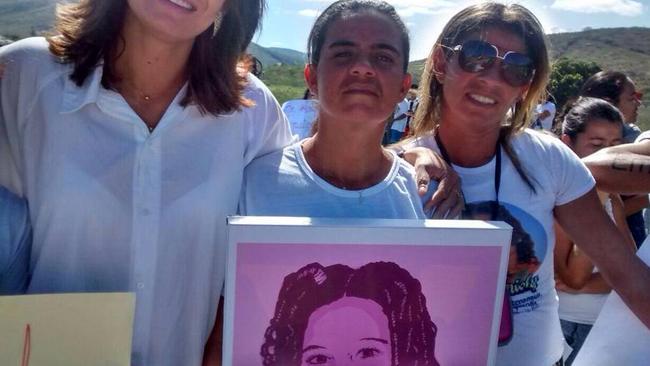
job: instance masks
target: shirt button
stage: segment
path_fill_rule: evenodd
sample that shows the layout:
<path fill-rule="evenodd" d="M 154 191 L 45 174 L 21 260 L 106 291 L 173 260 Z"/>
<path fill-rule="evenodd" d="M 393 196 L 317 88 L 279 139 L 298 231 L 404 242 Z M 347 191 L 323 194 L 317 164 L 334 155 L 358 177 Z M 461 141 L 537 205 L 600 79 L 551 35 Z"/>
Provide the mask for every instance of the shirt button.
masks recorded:
<path fill-rule="evenodd" d="M 146 209 L 141 209 L 140 212 L 142 216 L 149 216 L 151 212 L 149 211 L 151 210 L 144 208 Z"/>
<path fill-rule="evenodd" d="M 143 282 L 138 282 L 136 286 L 137 286 L 137 288 L 141 290 L 144 289 L 145 285 Z"/>

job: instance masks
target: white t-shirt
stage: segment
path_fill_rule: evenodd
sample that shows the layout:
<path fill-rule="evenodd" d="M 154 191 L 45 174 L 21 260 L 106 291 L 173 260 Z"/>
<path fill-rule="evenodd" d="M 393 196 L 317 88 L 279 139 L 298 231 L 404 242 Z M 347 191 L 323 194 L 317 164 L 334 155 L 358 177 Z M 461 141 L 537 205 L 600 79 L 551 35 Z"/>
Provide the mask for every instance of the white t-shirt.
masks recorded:
<path fill-rule="evenodd" d="M 511 138 L 511 144 L 528 176 L 535 183 L 535 194 L 520 177 L 511 161 L 502 148 L 502 172 L 499 196 L 499 202 L 519 223 L 532 242 L 535 256 L 541 265 L 536 271 L 523 273 L 507 286 L 512 298 L 514 326 L 514 335 L 509 344 L 498 348 L 497 365 L 549 366 L 559 360 L 563 351 L 563 338 L 559 322 L 557 297 L 554 285 L 553 262 L 553 248 L 555 240 L 553 228 L 553 207 L 568 203 L 588 193 L 595 185 L 594 179 L 576 155 L 558 139 L 531 130 L 527 130 Z M 494 201 L 496 197 L 494 184 L 495 164 L 494 159 L 480 167 L 473 168 L 453 167 L 461 178 L 463 192 L 469 206 Z M 432 134 L 415 139 L 411 144 L 430 148 L 439 151 Z"/>
<path fill-rule="evenodd" d="M 297 135 L 297 138 L 301 140 L 309 136 L 312 125 L 316 119 L 318 112 L 318 101 L 311 99 L 298 99 L 286 101 L 282 106 L 282 110 L 286 115 L 291 126 L 291 130 L 293 134 Z"/>
<path fill-rule="evenodd" d="M 346 190 L 335 187 L 318 176 L 308 164 L 303 154 L 300 141 L 280 151 L 254 160 L 246 169 L 243 189 L 239 207 L 241 215 L 331 217 L 382 218 L 424 219 L 421 200 L 417 192 L 414 168 L 391 152 L 393 159 L 392 167 L 384 180 L 373 186 L 362 190 Z"/>
<path fill-rule="evenodd" d="M 553 128 L 553 122 L 556 112 L 556 107 L 554 103 L 550 101 L 545 102 L 537 105 L 535 111 L 535 116 L 538 116 L 545 111 L 549 111 L 549 115 L 545 118 L 539 120 L 541 124 L 541 128 L 544 130 L 549 131 Z M 535 127 L 537 126 L 532 126 Z"/>
<path fill-rule="evenodd" d="M 406 98 L 397 104 L 396 109 L 394 113 L 393 118 L 397 118 L 402 115 L 409 111 L 409 107 L 410 103 Z M 404 132 L 406 127 L 407 120 L 408 116 L 404 116 L 403 118 L 398 120 L 394 120 L 390 128 L 397 131 Z"/>
<path fill-rule="evenodd" d="M 645 131 L 638 135 L 634 142 L 639 142 L 650 139 L 650 130 L 646 131 Z"/>
<path fill-rule="evenodd" d="M 0 60 L 6 67 L 0 85 L 0 184 L 28 200 L 34 235 L 29 293 L 131 291 L 137 295 L 131 365 L 201 365 L 204 346 L 212 328 L 224 280 L 226 243 L 225 217 L 236 213 L 245 166 L 256 157 L 277 150 L 291 142 L 288 124 L 277 102 L 265 86 L 252 75 L 245 94 L 256 106 L 221 116 L 203 115 L 196 106 L 183 107 L 179 104 L 185 93 L 185 87 L 180 91 L 152 133 L 118 93 L 101 87 L 102 67 L 96 68 L 80 88 L 69 79 L 72 66 L 58 62 L 49 52 L 44 38 L 31 38 L 0 48 Z"/>

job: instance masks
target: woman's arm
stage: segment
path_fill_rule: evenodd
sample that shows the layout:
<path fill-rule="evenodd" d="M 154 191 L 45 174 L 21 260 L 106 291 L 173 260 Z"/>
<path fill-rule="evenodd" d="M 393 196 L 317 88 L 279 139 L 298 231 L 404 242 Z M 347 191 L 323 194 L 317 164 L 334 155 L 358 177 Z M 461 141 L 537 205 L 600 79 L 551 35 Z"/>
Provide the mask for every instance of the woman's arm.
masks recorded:
<path fill-rule="evenodd" d="M 568 203 L 555 208 L 555 217 L 564 230 L 595 264 L 606 281 L 611 284 L 624 301 L 636 315 L 646 326 L 650 328 L 650 268 L 644 263 L 631 251 L 624 248 L 624 238 L 600 205 L 595 188 L 590 192 Z"/>
<path fill-rule="evenodd" d="M 629 228 L 626 218 L 628 215 L 626 211 L 626 206 L 619 194 L 610 194 L 610 200 L 612 204 L 613 215 L 615 224 L 621 234 L 625 239 L 625 247 L 635 253 L 637 249 L 636 244 Z"/>
<path fill-rule="evenodd" d="M 205 346 L 202 366 L 221 366 L 222 362 L 222 353 L 223 331 L 223 316 L 224 298 L 220 297 L 219 303 L 214 326 L 212 331 Z"/>
<path fill-rule="evenodd" d="M 555 227 L 556 239 L 554 253 L 554 260 L 556 275 L 559 280 L 567 287 L 572 290 L 580 290 L 585 286 L 591 277 L 594 267 L 591 261 L 572 241 L 560 226 L 556 222 Z"/>
<path fill-rule="evenodd" d="M 650 192 L 650 140 L 645 140 L 637 143 L 619 145 L 603 149 L 582 159 L 593 175 L 596 180 L 599 189 L 607 192 L 632 194 L 637 193 L 646 193 Z"/>
<path fill-rule="evenodd" d="M 421 196 L 425 195 L 428 190 L 431 179 L 432 180 L 439 182 L 438 186 L 432 197 L 424 206 L 424 212 L 434 211 L 432 218 L 439 219 L 454 218 L 459 216 L 464 207 L 464 200 L 462 194 L 460 178 L 454 170 L 436 153 L 430 149 L 423 147 L 416 147 L 405 149 L 402 146 L 392 147 L 398 154 L 415 167 L 416 173 L 416 180 L 418 184 L 418 191 Z"/>
<path fill-rule="evenodd" d="M 634 214 L 644 209 L 648 206 L 650 202 L 646 193 L 641 195 L 633 196 L 627 198 L 623 201 L 625 214 L 627 216 Z"/>

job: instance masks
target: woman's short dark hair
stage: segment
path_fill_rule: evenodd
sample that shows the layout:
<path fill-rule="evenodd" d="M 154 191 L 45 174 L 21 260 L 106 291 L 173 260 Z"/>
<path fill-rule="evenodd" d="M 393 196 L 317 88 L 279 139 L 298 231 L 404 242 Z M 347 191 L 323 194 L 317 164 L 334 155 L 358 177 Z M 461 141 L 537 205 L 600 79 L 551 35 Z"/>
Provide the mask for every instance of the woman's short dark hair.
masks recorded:
<path fill-rule="evenodd" d="M 308 39 L 308 62 L 317 66 L 322 48 L 324 44 L 327 33 L 331 24 L 340 19 L 345 15 L 363 13 L 361 12 L 373 11 L 384 15 L 392 21 L 400 32 L 403 56 L 403 72 L 407 71 L 409 59 L 410 45 L 408 30 L 396 11 L 393 6 L 384 1 L 360 0 L 339 0 L 327 7 L 316 20 L 313 26 Z"/>
<path fill-rule="evenodd" d="M 356 269 L 340 264 L 325 267 L 317 263 L 312 263 L 285 277 L 282 287 L 279 293 L 274 315 L 265 333 L 261 353 L 264 366 L 288 366 L 301 364 L 304 334 L 311 314 L 319 308 L 347 296 L 372 300 L 378 304 L 388 319 L 392 357 L 391 365 L 438 365 L 434 355 L 435 337 L 437 330 L 429 315 L 420 282 L 411 276 L 409 272 L 392 262 L 373 262 Z"/>
<path fill-rule="evenodd" d="M 237 73 L 237 62 L 244 53 L 260 23 L 265 6 L 265 0 L 226 0 L 223 7 L 223 15 L 218 32 L 214 33 L 214 29 L 210 27 L 197 36 L 190 55 L 187 93 L 182 101 L 182 105 L 196 104 L 202 112 L 216 115 L 230 112 L 253 104 L 242 95 L 246 82 L 246 76 Z M 81 0 L 77 2 L 58 6 L 54 34 L 48 38 L 51 52 L 63 62 L 73 64 L 74 69 L 70 77 L 78 86 L 82 85 L 95 68 L 103 64 L 104 70 L 102 85 L 107 88 L 111 88 L 111 84 L 117 80 L 110 60 L 120 53 L 122 39 L 120 35 L 128 5 L 126 0 Z"/>
<path fill-rule="evenodd" d="M 591 121 L 598 119 L 620 125 L 622 132 L 623 124 L 623 116 L 617 108 L 609 102 L 603 99 L 592 97 L 581 97 L 572 105 L 570 109 L 564 117 L 562 128 L 562 133 L 568 135 L 573 142 L 577 137 L 577 135 L 584 132 Z"/>
<path fill-rule="evenodd" d="M 624 73 L 616 71 L 602 71 L 593 75 L 586 80 L 581 89 L 579 95 L 586 97 L 591 97 L 605 99 L 617 106 L 620 101 L 620 97 L 623 92 L 624 86 L 631 83 L 630 78 Z"/>

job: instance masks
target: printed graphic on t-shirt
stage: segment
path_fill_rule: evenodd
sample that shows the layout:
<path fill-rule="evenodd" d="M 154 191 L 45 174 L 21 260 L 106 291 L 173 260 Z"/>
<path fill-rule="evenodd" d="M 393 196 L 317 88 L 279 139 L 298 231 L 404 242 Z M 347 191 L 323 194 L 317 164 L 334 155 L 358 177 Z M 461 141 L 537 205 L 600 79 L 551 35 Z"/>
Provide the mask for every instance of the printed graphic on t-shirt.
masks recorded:
<path fill-rule="evenodd" d="M 513 232 L 506 284 L 507 289 L 511 295 L 513 314 L 533 311 L 537 308 L 541 295 L 538 291 L 539 279 L 537 272 L 545 258 L 547 250 L 547 237 L 542 225 L 528 213 L 513 205 L 505 203 L 499 204 L 495 201 L 484 201 L 467 204 L 462 218 L 469 219 L 503 221 L 513 227 Z"/>

